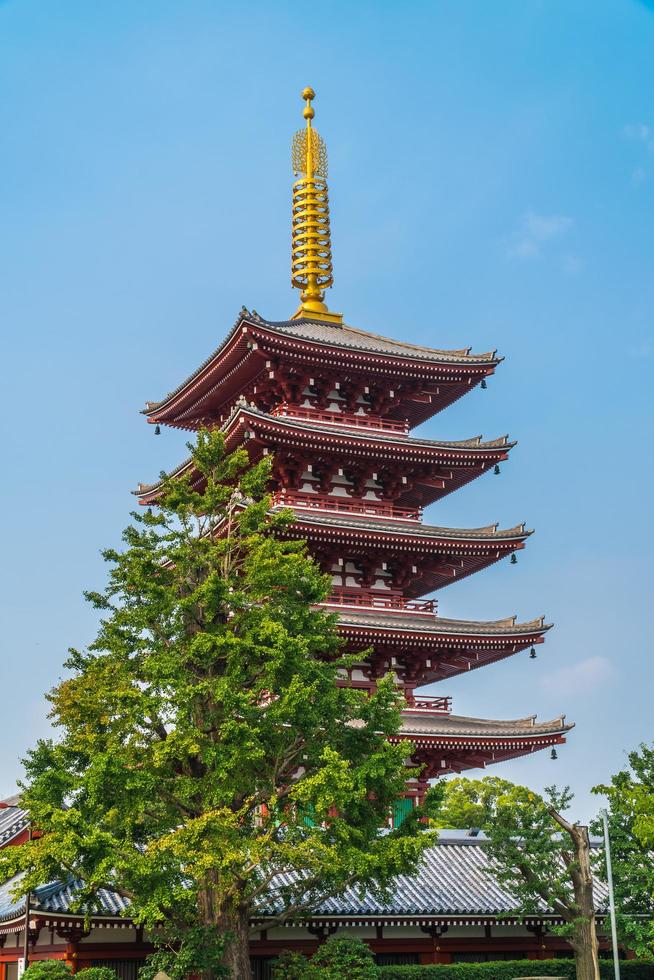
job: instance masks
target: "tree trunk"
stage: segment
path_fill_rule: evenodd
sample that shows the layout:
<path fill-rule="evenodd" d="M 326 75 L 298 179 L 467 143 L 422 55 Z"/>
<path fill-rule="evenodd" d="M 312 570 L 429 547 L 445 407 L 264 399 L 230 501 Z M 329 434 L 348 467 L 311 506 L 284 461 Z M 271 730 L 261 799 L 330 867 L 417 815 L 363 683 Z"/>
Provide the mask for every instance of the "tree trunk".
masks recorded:
<path fill-rule="evenodd" d="M 577 913 L 573 921 L 573 934 L 571 941 L 575 957 L 577 980 L 600 980 L 598 956 L 598 945 L 595 921 L 595 909 L 593 897 L 593 882 L 590 858 L 590 844 L 588 830 L 585 826 L 573 825 L 570 835 L 574 843 L 575 857 L 575 865 L 571 871 Z"/>
<path fill-rule="evenodd" d="M 590 921 L 585 918 L 575 923 L 574 936 L 570 941 L 573 949 L 575 962 L 577 980 L 600 980 L 597 942 L 594 917 Z"/>
<path fill-rule="evenodd" d="M 221 907 L 220 901 L 212 884 L 208 883 L 206 887 L 200 890 L 198 896 L 198 905 L 201 919 L 204 925 L 215 931 L 216 937 L 224 940 L 224 948 L 220 962 L 226 969 L 230 980 L 251 980 L 251 970 L 249 954 L 249 909 L 246 904 L 233 901 Z M 202 980 L 214 980 L 213 970 L 204 970 Z"/>
<path fill-rule="evenodd" d="M 230 980 L 251 980 L 252 975 L 251 970 L 249 950 L 249 911 L 247 906 L 240 906 L 223 913 L 218 924 L 220 931 L 227 935 L 225 948 L 222 960 L 223 964 L 227 969 Z"/>

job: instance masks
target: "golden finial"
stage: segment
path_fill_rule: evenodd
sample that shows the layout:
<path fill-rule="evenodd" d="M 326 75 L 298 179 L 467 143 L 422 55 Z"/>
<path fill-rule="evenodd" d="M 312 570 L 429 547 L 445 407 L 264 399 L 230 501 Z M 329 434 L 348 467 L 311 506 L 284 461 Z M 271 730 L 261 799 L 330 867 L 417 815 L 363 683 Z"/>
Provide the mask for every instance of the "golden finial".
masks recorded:
<path fill-rule="evenodd" d="M 324 290 L 333 285 L 327 176 L 327 153 L 325 143 L 311 124 L 316 112 L 311 104 L 315 96 L 314 90 L 308 86 L 301 92 L 306 104 L 303 113 L 307 127 L 294 135 L 292 146 L 293 173 L 300 178 L 293 184 L 292 233 L 292 285 L 302 290 L 301 297 L 302 303 L 293 318 L 307 317 L 341 323 L 342 315 L 329 312 L 324 302 Z"/>

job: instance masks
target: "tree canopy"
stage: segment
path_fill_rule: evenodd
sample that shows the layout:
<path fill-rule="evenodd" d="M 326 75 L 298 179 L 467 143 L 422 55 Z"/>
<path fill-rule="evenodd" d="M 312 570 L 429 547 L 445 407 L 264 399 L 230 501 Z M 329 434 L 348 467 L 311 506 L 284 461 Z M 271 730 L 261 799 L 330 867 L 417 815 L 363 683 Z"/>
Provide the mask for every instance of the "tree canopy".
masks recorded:
<path fill-rule="evenodd" d="M 387 739 L 398 734 L 401 697 L 389 676 L 371 693 L 339 685 L 354 661 L 343 654 L 333 617 L 317 607 L 331 587 L 302 542 L 284 538 L 292 513 L 271 513 L 267 489 L 271 470 L 268 458 L 252 467 L 244 448 L 227 455 L 220 433 L 202 431 L 191 451 L 201 485 L 184 478 L 165 479 L 158 510 L 136 513 L 123 535 L 123 547 L 103 552 L 110 569 L 106 588 L 87 596 L 102 618 L 89 649 L 70 651 L 67 675 L 49 695 L 58 738 L 41 742 L 28 754 L 22 800 L 41 835 L 26 845 L 0 852 L 0 874 L 4 879 L 23 870 L 22 892 L 63 876 L 77 883 L 79 908 L 94 909 L 99 887 L 114 889 L 130 899 L 130 917 L 147 926 L 161 925 L 162 945 L 156 965 L 176 978 L 191 969 L 212 975 L 224 968 L 240 980 L 249 975 L 247 952 L 248 919 L 254 912 L 290 919 L 354 882 L 384 889 L 394 875 L 413 869 L 430 835 L 419 831 L 418 814 L 387 834 L 379 834 L 392 803 L 405 792 L 407 746 Z"/>
<path fill-rule="evenodd" d="M 641 745 L 638 750 L 631 752 L 628 757 L 628 767 L 612 777 L 610 784 L 595 787 L 594 792 L 605 795 L 608 799 L 608 820 L 612 859 L 617 923 L 622 940 L 640 956 L 654 957 L 654 746 Z M 603 853 L 599 859 L 602 874 L 606 874 Z"/>
<path fill-rule="evenodd" d="M 544 797 L 527 788 L 497 777 L 489 777 L 482 779 L 455 778 L 446 783 L 445 794 L 437 819 L 442 827 L 477 827 L 485 832 L 492 863 L 492 876 L 515 895 L 517 914 L 539 914 L 548 911 L 563 920 L 564 926 L 556 931 L 565 935 L 574 950 L 579 980 L 599 980 L 599 970 L 588 828 L 569 821 L 563 815 L 570 807 L 572 795 L 567 787 L 560 791 L 554 786 L 547 787 Z"/>

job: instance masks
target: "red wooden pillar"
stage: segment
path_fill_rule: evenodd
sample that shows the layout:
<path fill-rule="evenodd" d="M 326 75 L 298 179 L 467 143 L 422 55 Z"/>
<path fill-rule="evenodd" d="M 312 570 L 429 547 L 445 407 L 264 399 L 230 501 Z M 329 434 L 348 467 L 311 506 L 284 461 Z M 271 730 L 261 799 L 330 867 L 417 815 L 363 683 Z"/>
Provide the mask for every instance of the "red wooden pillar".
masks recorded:
<path fill-rule="evenodd" d="M 78 967 L 77 960 L 77 942 L 70 942 L 66 944 L 65 962 L 70 969 L 73 976 L 77 971 Z"/>

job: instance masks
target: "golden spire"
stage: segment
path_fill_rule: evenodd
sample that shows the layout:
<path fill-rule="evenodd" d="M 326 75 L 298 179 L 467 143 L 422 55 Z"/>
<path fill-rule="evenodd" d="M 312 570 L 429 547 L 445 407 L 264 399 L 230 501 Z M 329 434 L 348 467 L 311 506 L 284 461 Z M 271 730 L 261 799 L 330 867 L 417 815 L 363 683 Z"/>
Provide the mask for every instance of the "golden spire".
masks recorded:
<path fill-rule="evenodd" d="M 324 290 L 333 285 L 327 176 L 327 153 L 325 143 L 311 124 L 316 112 L 310 102 L 315 98 L 314 90 L 308 86 L 301 92 L 306 104 L 303 113 L 307 127 L 294 135 L 292 146 L 293 173 L 300 178 L 293 185 L 292 227 L 292 285 L 301 290 L 301 304 L 293 318 L 304 317 L 342 323 L 342 315 L 329 312 L 324 302 Z"/>

